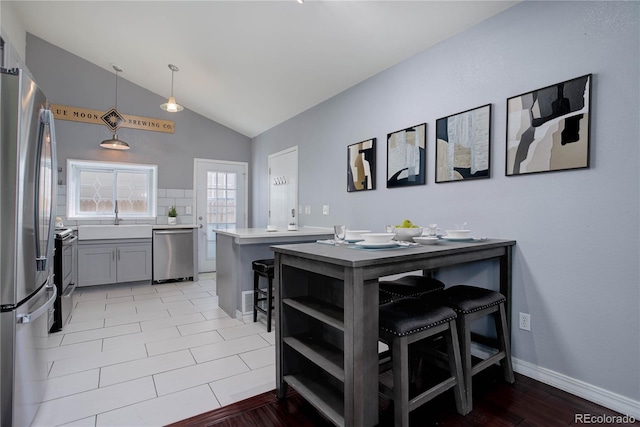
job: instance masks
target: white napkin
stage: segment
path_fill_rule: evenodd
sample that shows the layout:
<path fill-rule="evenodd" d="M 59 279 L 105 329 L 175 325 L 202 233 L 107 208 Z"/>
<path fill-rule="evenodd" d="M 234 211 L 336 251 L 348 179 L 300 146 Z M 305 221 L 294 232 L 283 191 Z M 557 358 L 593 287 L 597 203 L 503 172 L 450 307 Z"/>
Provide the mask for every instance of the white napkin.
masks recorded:
<path fill-rule="evenodd" d="M 318 240 L 315 242 L 323 244 L 335 245 L 335 241 L 333 239 L 330 239 L 326 240 Z"/>
<path fill-rule="evenodd" d="M 401 246 L 421 246 L 419 245 L 421 244 L 412 242 L 404 241 L 397 241 L 396 243 Z"/>

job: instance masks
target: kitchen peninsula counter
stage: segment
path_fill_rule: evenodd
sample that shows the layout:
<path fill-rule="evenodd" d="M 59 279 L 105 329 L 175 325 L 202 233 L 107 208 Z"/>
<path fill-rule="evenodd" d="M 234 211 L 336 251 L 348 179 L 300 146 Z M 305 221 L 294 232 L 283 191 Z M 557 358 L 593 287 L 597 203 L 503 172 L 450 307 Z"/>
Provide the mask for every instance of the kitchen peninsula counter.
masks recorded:
<path fill-rule="evenodd" d="M 217 292 L 220 307 L 233 318 L 241 316 L 243 312 L 252 311 L 252 307 L 242 307 L 242 292 L 253 290 L 253 274 L 251 264 L 254 260 L 273 258 L 273 253 L 270 249 L 271 245 L 281 244 L 311 242 L 321 239 L 333 238 L 333 230 L 328 228 L 312 227 L 303 227 L 294 231 L 282 230 L 268 231 L 264 228 L 248 228 L 224 230 L 215 228 L 216 238 L 216 272 Z M 263 282 L 261 286 L 266 286 Z"/>

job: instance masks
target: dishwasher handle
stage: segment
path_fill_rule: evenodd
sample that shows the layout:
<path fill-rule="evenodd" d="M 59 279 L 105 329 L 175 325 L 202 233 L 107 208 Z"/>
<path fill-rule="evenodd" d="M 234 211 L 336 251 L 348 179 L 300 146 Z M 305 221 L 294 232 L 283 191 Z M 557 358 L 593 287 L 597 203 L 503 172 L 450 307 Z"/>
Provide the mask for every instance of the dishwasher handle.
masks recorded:
<path fill-rule="evenodd" d="M 162 235 L 181 234 L 191 234 L 192 232 L 192 230 L 167 230 L 165 231 L 154 231 L 154 234 L 158 235 Z"/>

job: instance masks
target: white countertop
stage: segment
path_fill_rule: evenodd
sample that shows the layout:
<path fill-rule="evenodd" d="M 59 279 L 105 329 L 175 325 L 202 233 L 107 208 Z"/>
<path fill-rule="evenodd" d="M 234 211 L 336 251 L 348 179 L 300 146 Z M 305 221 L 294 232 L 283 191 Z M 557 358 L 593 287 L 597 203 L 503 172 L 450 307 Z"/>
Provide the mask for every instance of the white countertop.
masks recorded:
<path fill-rule="evenodd" d="M 311 227 L 302 227 L 294 231 L 283 230 L 271 231 L 267 231 L 266 228 L 246 228 L 225 230 L 219 229 L 214 230 L 216 233 L 230 236 L 236 238 L 237 240 L 250 239 L 268 239 L 310 236 L 320 236 L 333 235 L 333 230 L 329 228 Z"/>

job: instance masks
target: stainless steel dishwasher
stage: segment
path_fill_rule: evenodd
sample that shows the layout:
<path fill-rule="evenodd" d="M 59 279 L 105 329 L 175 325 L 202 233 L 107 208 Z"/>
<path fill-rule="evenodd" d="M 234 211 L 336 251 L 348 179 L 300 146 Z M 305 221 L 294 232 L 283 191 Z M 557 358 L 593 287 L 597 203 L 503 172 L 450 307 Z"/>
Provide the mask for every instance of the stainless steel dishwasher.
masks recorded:
<path fill-rule="evenodd" d="M 183 229 L 167 230 L 153 230 L 153 281 L 159 281 L 188 278 L 192 280 L 194 276 L 194 258 L 193 235 L 193 229 Z"/>

